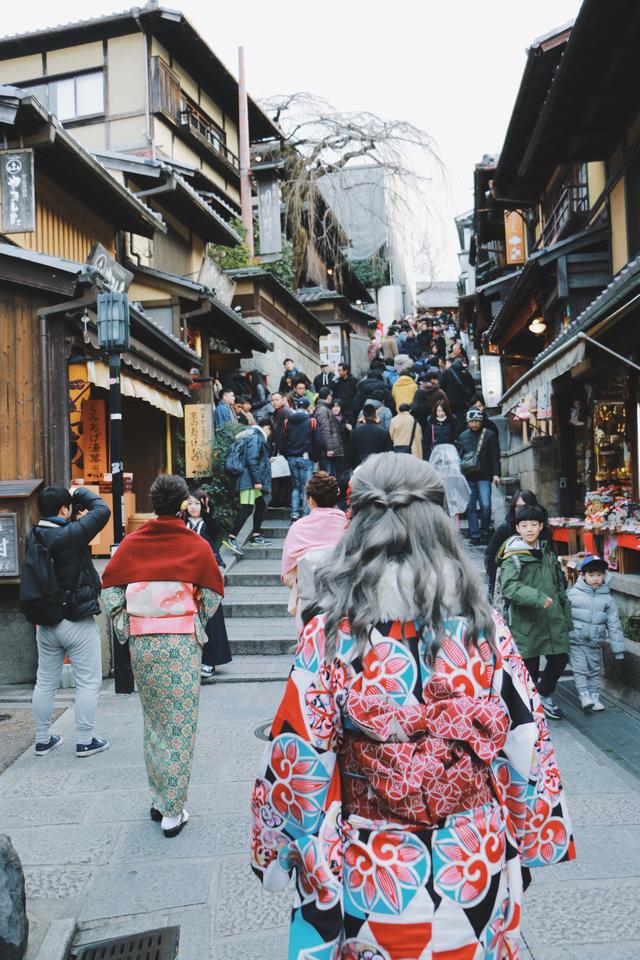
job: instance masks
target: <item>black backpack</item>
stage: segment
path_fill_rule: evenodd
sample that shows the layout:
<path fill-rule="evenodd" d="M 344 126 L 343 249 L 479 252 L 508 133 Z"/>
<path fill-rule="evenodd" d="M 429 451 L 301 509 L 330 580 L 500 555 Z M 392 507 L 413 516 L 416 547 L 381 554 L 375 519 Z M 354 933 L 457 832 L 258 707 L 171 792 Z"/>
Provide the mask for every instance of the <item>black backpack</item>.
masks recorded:
<path fill-rule="evenodd" d="M 47 626 L 57 625 L 65 618 L 70 597 L 69 591 L 62 589 L 58 582 L 50 547 L 34 527 L 27 536 L 25 547 L 25 556 L 19 590 L 19 605 L 27 620 L 32 624 Z"/>

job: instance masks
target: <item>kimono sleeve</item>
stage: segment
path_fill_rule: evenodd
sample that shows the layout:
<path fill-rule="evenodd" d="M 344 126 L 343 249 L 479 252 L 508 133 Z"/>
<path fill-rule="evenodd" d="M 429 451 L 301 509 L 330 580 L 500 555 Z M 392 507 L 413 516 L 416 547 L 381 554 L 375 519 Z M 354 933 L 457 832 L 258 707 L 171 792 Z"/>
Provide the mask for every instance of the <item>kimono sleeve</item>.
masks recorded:
<path fill-rule="evenodd" d="M 338 884 L 337 827 L 340 808 L 340 781 L 337 760 L 337 750 L 341 734 L 339 694 L 345 687 L 346 669 L 337 659 L 327 664 L 324 658 L 324 617 L 316 617 L 307 624 L 301 635 L 290 676 L 271 728 L 270 741 L 265 751 L 261 773 L 254 785 L 252 801 L 253 820 L 251 866 L 268 890 L 277 891 L 287 886 L 293 867 L 313 862 L 322 873 L 323 883 L 337 895 Z"/>
<path fill-rule="evenodd" d="M 497 617 L 497 631 L 502 664 L 500 675 L 500 694 L 509 715 L 510 723 L 505 746 L 491 766 L 496 790 L 508 814 L 509 830 L 525 867 L 538 867 L 575 859 L 575 850 L 563 787 L 539 695 L 504 623 Z"/>
<path fill-rule="evenodd" d="M 118 641 L 123 644 L 127 642 L 130 636 L 129 627 L 129 619 L 126 609 L 126 595 L 124 586 L 112 586 L 114 587 L 103 588 L 101 595 L 107 614 L 111 621 L 114 633 Z"/>

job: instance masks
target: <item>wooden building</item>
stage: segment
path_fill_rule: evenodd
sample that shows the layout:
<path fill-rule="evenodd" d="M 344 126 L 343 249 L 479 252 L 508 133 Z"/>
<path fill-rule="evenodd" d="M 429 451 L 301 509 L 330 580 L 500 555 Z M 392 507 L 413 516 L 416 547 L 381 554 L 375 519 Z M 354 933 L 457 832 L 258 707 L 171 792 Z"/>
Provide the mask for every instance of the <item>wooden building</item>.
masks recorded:
<path fill-rule="evenodd" d="M 358 305 L 354 305 L 344 293 L 320 287 L 309 287 L 298 290 L 298 297 L 328 329 L 328 335 L 321 346 L 323 350 L 323 359 L 327 358 L 333 368 L 339 362 L 347 363 L 356 377 L 363 376 L 369 367 L 368 350 L 370 339 L 369 325 L 376 320 Z"/>

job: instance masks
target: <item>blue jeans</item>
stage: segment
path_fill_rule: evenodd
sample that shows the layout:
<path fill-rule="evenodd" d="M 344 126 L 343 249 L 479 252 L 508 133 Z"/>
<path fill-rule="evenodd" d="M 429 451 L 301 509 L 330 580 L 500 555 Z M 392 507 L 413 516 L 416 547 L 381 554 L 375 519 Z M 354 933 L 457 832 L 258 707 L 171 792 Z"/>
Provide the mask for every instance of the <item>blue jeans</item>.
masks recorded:
<path fill-rule="evenodd" d="M 306 485 L 314 471 L 314 464 L 312 460 L 301 457 L 287 457 L 290 470 L 292 490 L 291 497 L 291 509 L 292 515 L 300 515 L 309 513 L 309 509 L 306 502 Z"/>
<path fill-rule="evenodd" d="M 468 520 L 470 537 L 476 537 L 480 534 L 488 536 L 491 519 L 491 480 L 477 480 L 469 479 L 470 497 L 468 504 Z M 478 523 L 477 501 L 480 501 L 480 523 Z"/>
<path fill-rule="evenodd" d="M 330 458 L 325 455 L 320 457 L 319 462 L 319 470 L 326 472 L 332 476 L 336 477 L 336 456 Z"/>

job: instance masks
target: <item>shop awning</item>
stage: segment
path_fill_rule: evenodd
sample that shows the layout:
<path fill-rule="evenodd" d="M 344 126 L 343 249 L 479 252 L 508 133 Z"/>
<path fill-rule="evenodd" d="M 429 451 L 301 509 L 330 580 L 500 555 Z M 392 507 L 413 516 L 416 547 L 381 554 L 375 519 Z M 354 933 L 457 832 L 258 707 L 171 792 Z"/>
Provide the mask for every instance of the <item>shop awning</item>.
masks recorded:
<path fill-rule="evenodd" d="M 140 399 L 172 416 L 182 419 L 184 415 L 181 401 L 163 392 L 132 375 L 122 372 L 121 377 L 121 391 L 123 396 Z M 109 369 L 107 364 L 99 361 L 87 361 L 87 376 L 89 381 L 95 385 L 104 389 L 109 390 Z"/>
<path fill-rule="evenodd" d="M 584 360 L 586 349 L 586 339 L 583 334 L 577 334 L 534 366 L 504 393 L 500 400 L 500 404 L 508 403 L 508 409 L 513 409 L 527 396 L 537 393 L 539 389 L 544 388 L 555 379 L 568 372 Z"/>

